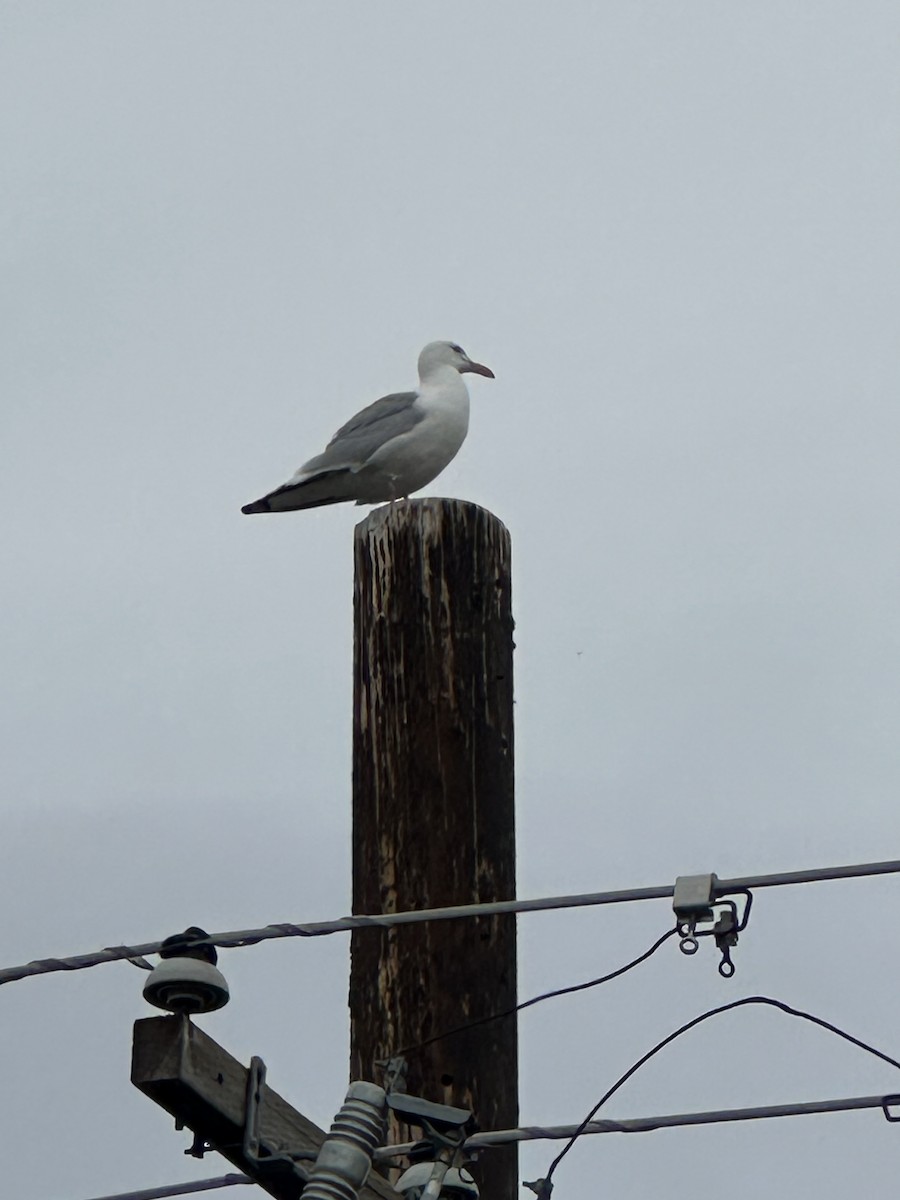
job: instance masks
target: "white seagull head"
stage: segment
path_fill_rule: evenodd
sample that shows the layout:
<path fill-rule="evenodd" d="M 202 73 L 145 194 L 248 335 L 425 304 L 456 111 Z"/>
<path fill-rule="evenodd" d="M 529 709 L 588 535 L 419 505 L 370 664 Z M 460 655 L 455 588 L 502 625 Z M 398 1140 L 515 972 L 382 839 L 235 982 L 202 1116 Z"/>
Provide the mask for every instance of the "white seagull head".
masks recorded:
<path fill-rule="evenodd" d="M 418 372 L 421 381 L 442 367 L 451 367 L 461 374 L 467 372 L 479 374 L 489 378 L 494 378 L 494 373 L 487 367 L 470 359 L 466 353 L 458 344 L 446 341 L 435 341 L 426 345 L 420 353 L 418 361 Z"/>

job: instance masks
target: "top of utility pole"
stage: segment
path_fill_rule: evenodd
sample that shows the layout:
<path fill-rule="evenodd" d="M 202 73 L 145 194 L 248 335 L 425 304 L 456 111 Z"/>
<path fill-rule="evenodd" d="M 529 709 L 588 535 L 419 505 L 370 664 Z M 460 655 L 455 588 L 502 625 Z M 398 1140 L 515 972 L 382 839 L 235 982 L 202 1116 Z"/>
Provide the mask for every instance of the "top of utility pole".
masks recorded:
<path fill-rule="evenodd" d="M 510 535 L 490 512 L 462 501 L 428 499 L 402 502 L 375 510 L 355 528 L 355 627 L 353 912 L 373 913 L 510 899 L 515 897 L 515 852 Z M 516 1006 L 515 917 L 502 916 L 355 932 L 352 937 L 351 1012 L 351 1077 L 378 1080 L 380 1067 L 393 1057 L 395 1086 L 433 1101 L 472 1109 L 480 1127 L 494 1128 L 517 1124 L 517 1041 L 515 1016 L 431 1042 L 436 1035 Z M 472 1168 L 485 1198 L 511 1200 L 518 1195 L 517 1154 L 509 1147 L 493 1151 Z M 393 1140 L 405 1140 L 404 1132 L 393 1123 Z"/>

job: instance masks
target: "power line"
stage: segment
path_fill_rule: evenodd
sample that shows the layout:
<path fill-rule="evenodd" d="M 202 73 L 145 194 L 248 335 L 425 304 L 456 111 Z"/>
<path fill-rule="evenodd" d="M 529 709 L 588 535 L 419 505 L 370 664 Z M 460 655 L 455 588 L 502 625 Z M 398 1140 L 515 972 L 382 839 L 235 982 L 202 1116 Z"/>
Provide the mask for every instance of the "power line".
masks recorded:
<path fill-rule="evenodd" d="M 899 1061 L 824 1019 L 775 999 L 762 996 L 752 996 L 743 998 L 709 1010 L 690 1020 L 665 1037 L 627 1069 L 594 1106 L 580 1125 L 576 1127 L 563 1149 L 552 1162 L 544 1179 L 538 1182 L 538 1197 L 549 1198 L 552 1175 L 561 1161 L 566 1156 L 580 1136 L 584 1133 L 598 1111 L 635 1073 L 660 1051 L 682 1035 L 702 1023 L 725 1012 L 749 1005 L 761 1005 L 773 1007 L 787 1014 L 810 1022 L 818 1026 L 899 1069 Z"/>
<path fill-rule="evenodd" d="M 577 1131 L 584 1135 L 651 1132 L 667 1128 L 686 1127 L 798 1116 L 881 1109 L 887 1114 L 888 1106 L 900 1101 L 900 1097 L 875 1095 L 796 1103 L 705 1111 L 626 1119 L 618 1121 L 610 1119 L 591 1121 L 588 1125 L 530 1126 L 475 1134 L 466 1140 L 465 1149 L 472 1151 L 527 1141 L 568 1139 Z M 163 1200 L 168 1197 L 254 1182 L 246 1176 L 235 1173 L 219 1177 L 93 1198 L 93 1200 Z M 422 1143 L 411 1142 L 377 1148 L 374 1157 L 376 1162 L 387 1161 L 407 1154 Z"/>
<path fill-rule="evenodd" d="M 546 1000 L 600 986 L 621 976 L 648 960 L 670 938 L 679 932 L 676 926 L 668 930 L 640 955 L 626 964 L 603 976 L 581 983 L 567 986 L 542 993 L 511 1008 L 485 1016 L 435 1035 L 417 1044 L 401 1048 L 392 1057 L 411 1054 L 437 1042 L 491 1022 L 509 1017 Z"/>
<path fill-rule="evenodd" d="M 255 1181 L 241 1174 L 233 1173 L 222 1176 L 147 1189 L 97 1197 L 93 1200 L 163 1200 L 163 1198 L 211 1190 L 243 1184 L 251 1184 Z"/>
<path fill-rule="evenodd" d="M 660 1129 L 740 1122 L 762 1119 L 876 1109 L 886 1110 L 891 1104 L 900 1103 L 900 1097 L 876 1095 L 829 1100 L 672 1114 L 616 1120 L 610 1119 L 591 1121 L 587 1125 L 531 1126 L 475 1134 L 466 1140 L 464 1149 L 474 1151 L 527 1141 L 569 1139 L 580 1130 L 578 1136 L 611 1133 L 635 1133 L 652 1132 Z M 375 1153 L 375 1161 L 384 1161 L 407 1154 L 422 1143 L 411 1142 L 378 1148 Z"/>
<path fill-rule="evenodd" d="M 523 900 L 515 900 L 393 913 L 358 915 L 322 922 L 301 924 L 287 923 L 271 924 L 260 928 L 211 934 L 205 941 L 224 948 L 252 945 L 268 940 L 291 937 L 315 937 L 367 928 L 385 928 L 428 921 L 469 918 L 613 904 L 673 897 L 674 884 L 661 886 Z M 716 880 L 716 893 L 725 894 L 733 891 L 900 873 L 900 860 L 889 861 Z M 23 965 L 0 969 L 0 985 L 30 976 L 89 968 L 109 962 L 136 959 L 159 952 L 162 940 L 134 946 L 107 947 L 99 951 L 69 957 L 35 960 Z"/>

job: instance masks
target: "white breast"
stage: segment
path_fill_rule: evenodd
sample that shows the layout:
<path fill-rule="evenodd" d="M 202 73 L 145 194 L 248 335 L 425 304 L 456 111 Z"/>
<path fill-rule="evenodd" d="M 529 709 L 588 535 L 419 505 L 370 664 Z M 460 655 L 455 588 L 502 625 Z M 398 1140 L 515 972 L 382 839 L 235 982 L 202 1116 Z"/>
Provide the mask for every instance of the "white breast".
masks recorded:
<path fill-rule="evenodd" d="M 434 372 L 421 386 L 414 406 L 423 417 L 410 432 L 395 439 L 372 456 L 369 466 L 392 479 L 396 496 L 402 496 L 418 490 L 433 480 L 457 454 L 467 434 L 469 418 L 469 396 L 464 381 L 454 368 L 445 368 Z"/>

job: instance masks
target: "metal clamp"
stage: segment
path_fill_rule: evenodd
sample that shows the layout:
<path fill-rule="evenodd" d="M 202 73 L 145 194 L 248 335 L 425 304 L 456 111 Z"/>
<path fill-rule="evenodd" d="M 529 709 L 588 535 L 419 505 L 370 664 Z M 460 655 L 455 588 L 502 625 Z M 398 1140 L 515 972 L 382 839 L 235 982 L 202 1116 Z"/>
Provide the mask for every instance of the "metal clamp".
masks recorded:
<path fill-rule="evenodd" d="M 698 922 L 712 921 L 717 881 L 715 874 L 682 876 L 676 878 L 673 896 L 673 908 L 680 937 L 680 950 L 687 955 L 694 955 L 700 947 L 695 932 Z"/>
<path fill-rule="evenodd" d="M 263 1095 L 266 1077 L 266 1065 L 260 1056 L 252 1056 L 248 1073 L 245 1107 L 242 1151 L 246 1159 L 265 1173 L 290 1175 L 293 1171 L 297 1161 L 316 1161 L 316 1152 L 310 1150 L 261 1155 L 260 1125 Z"/>
<path fill-rule="evenodd" d="M 680 938 L 680 951 L 687 955 L 694 955 L 699 950 L 699 937 L 713 936 L 721 955 L 718 971 L 725 978 L 731 978 L 736 970 L 729 951 L 737 944 L 739 934 L 747 927 L 752 901 L 752 893 L 746 888 L 734 889 L 726 893 L 720 892 L 718 877 L 714 874 L 681 876 L 676 879 L 673 897 L 673 908 L 676 918 L 676 925 Z M 742 896 L 746 900 L 741 912 L 732 896 Z"/>
<path fill-rule="evenodd" d="M 470 1110 L 429 1102 L 421 1098 L 395 1092 L 387 1095 L 387 1106 L 408 1124 L 420 1127 L 426 1136 L 410 1151 L 409 1158 L 416 1163 L 433 1162 L 432 1171 L 419 1196 L 419 1200 L 438 1200 L 448 1171 L 460 1169 L 464 1164 L 464 1142 L 474 1130 L 473 1115 Z"/>

